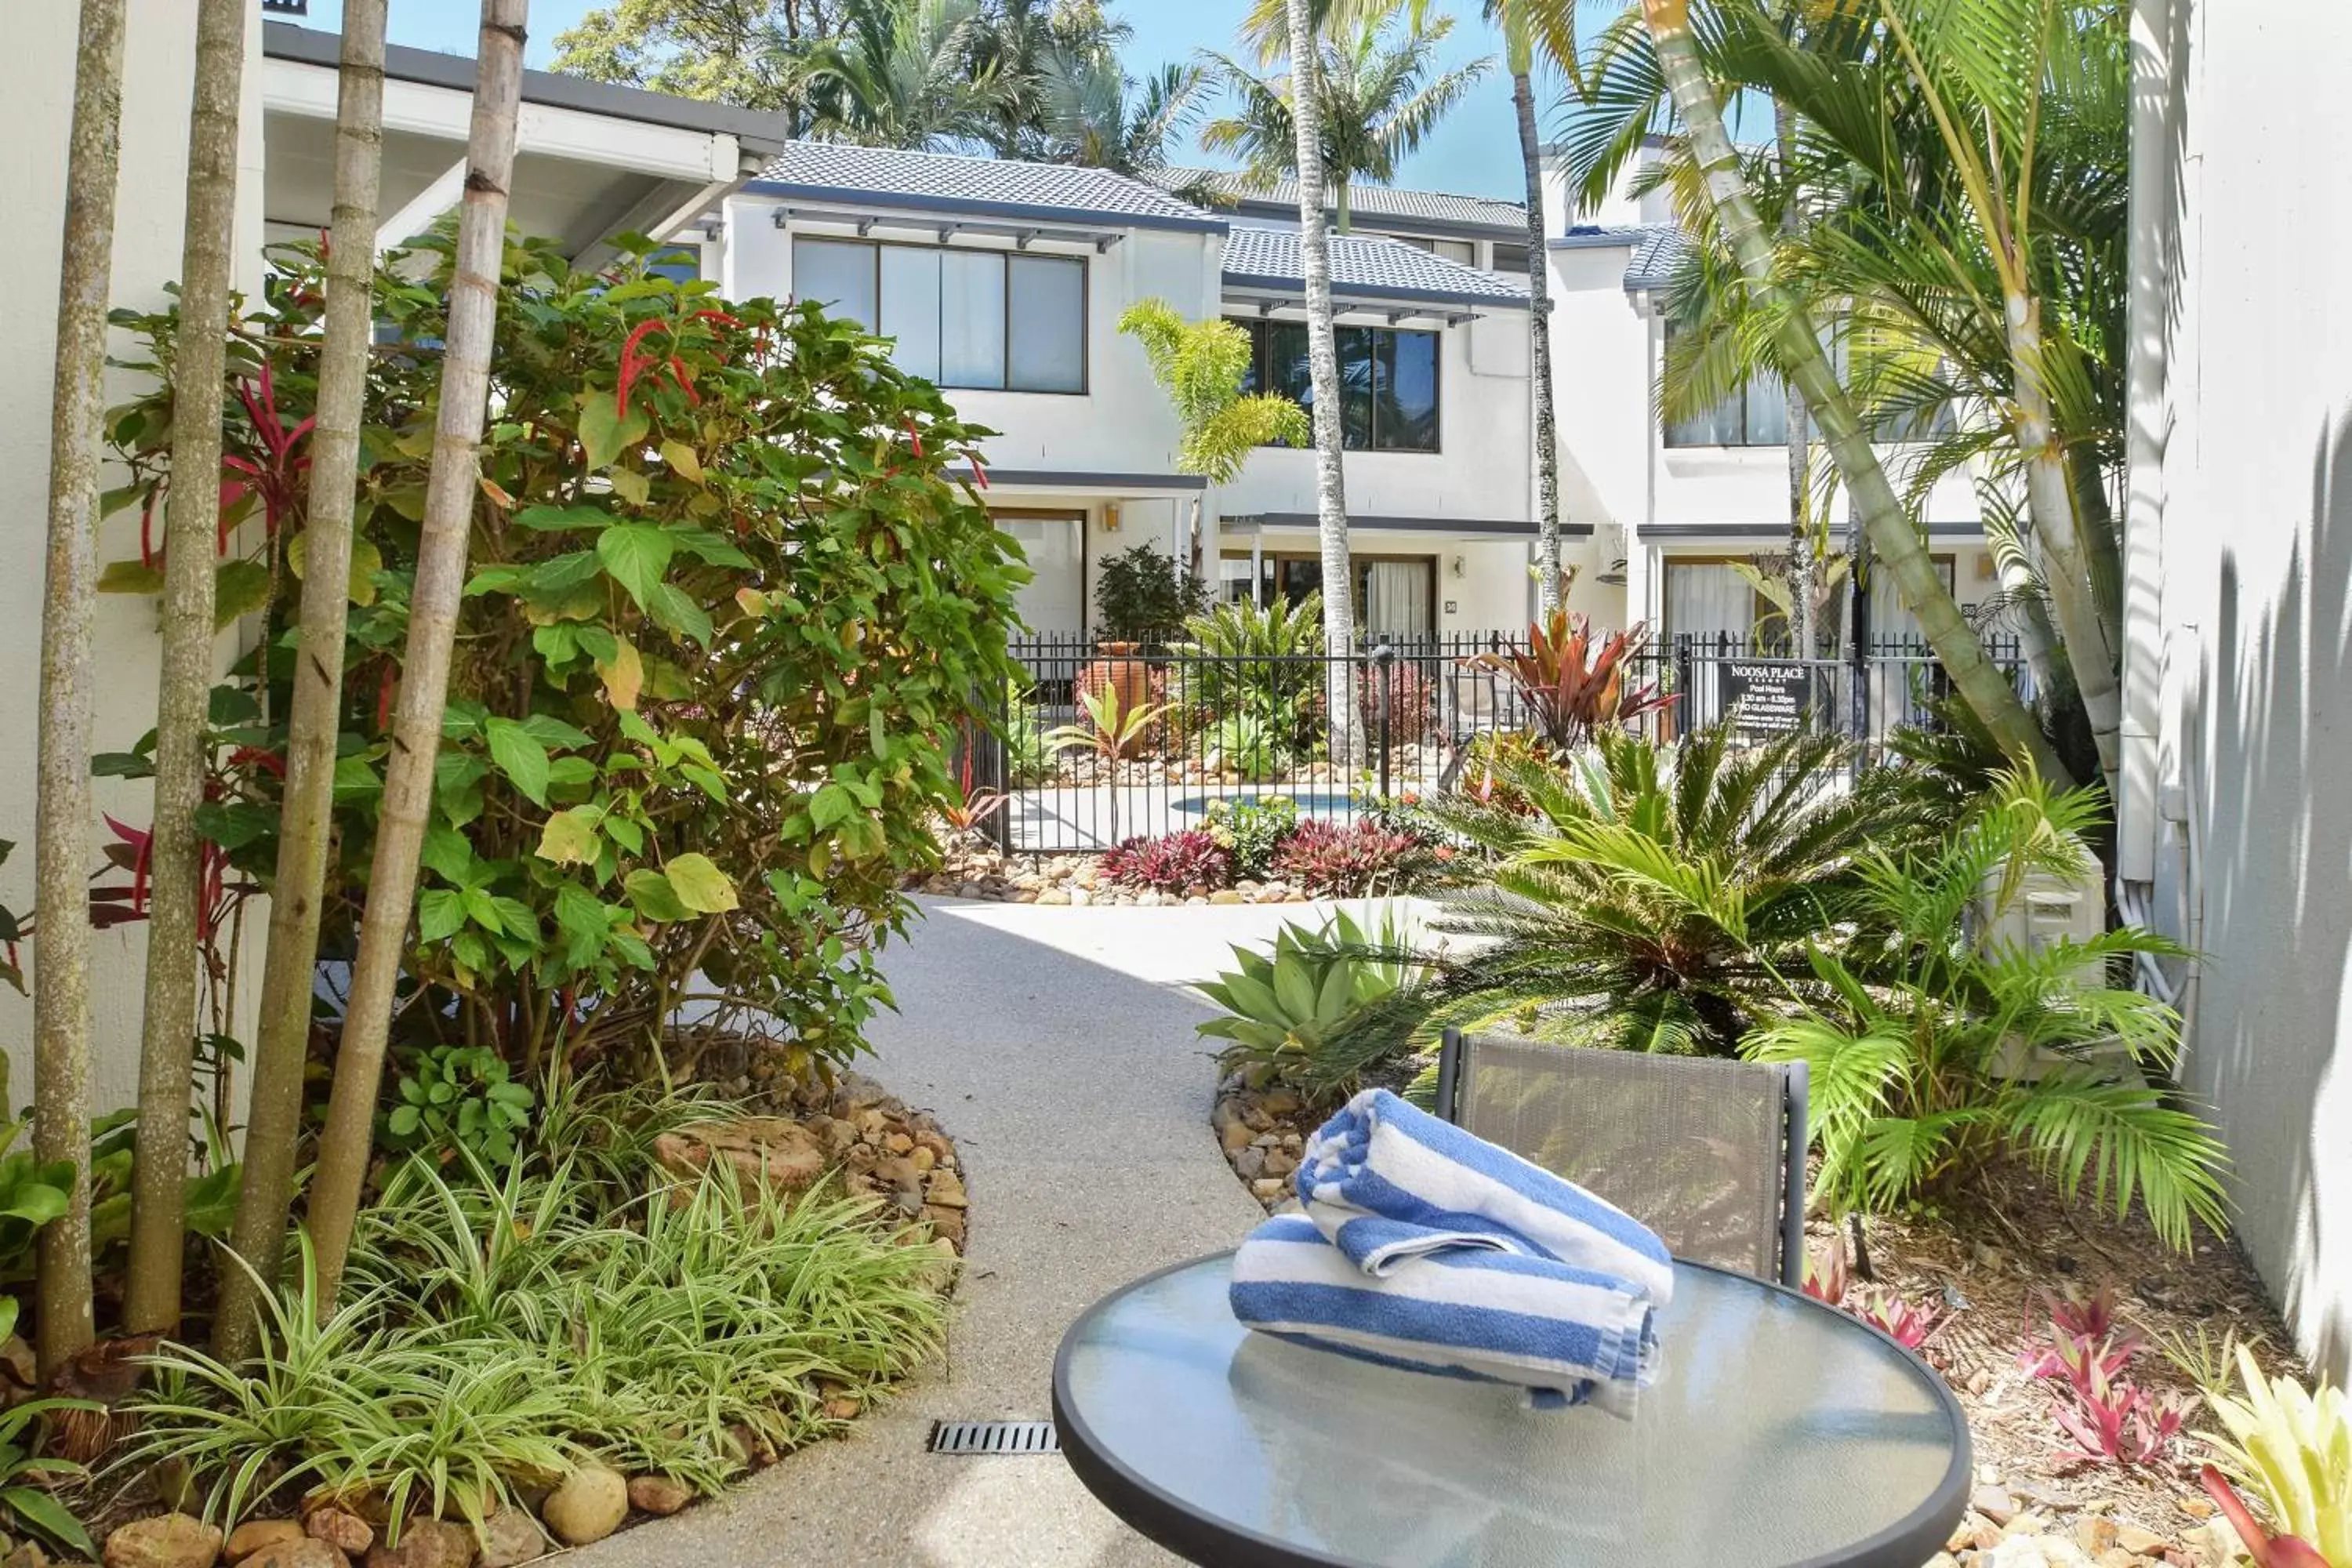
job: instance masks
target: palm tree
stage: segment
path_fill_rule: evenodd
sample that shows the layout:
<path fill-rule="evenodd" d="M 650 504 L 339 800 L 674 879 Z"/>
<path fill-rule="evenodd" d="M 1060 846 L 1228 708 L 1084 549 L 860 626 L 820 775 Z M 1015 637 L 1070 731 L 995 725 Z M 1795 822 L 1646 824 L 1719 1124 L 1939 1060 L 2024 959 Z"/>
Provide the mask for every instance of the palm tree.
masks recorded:
<path fill-rule="evenodd" d="M 2048 778 L 2068 777 L 2062 759 L 1963 617 L 1872 446 L 1871 435 L 1833 369 L 1804 297 L 1784 282 L 1748 184 L 1748 177 L 1725 128 L 1722 109 L 1692 25 L 1689 0 L 1643 0 L 1643 12 L 1662 78 L 1689 140 L 1691 181 L 1700 191 L 1748 292 L 1748 330 L 1773 343 L 1780 369 L 1800 390 L 1863 521 L 1870 544 L 1960 694 L 2011 757 L 2032 763 Z M 1719 15 L 1747 36 L 1770 35 L 1742 0 L 1732 0 Z"/>
<path fill-rule="evenodd" d="M 1538 132 L 1532 77 L 1539 50 L 1574 78 L 1579 54 L 1574 34 L 1576 0 L 1484 0 L 1486 16 L 1504 38 L 1506 70 L 1509 73 L 1525 178 L 1530 313 L 1530 362 L 1533 387 L 1538 517 L 1538 610 L 1546 616 L 1559 605 L 1561 581 L 1557 426 L 1549 329 L 1551 303 L 1549 286 L 1548 227 L 1544 212 L 1541 142 Z"/>
<path fill-rule="evenodd" d="M 1132 32 L 1129 25 L 1107 18 L 1098 0 L 987 0 L 974 33 L 970 68 L 974 78 L 993 80 L 1002 90 L 989 115 L 983 138 L 996 156 L 1030 161 L 1052 161 L 1055 155 L 1055 122 L 1058 84 L 1071 78 L 1108 75 L 1114 82 L 1121 79 L 1118 52 Z"/>
<path fill-rule="evenodd" d="M 837 33 L 808 46 L 797 68 L 814 135 L 871 146 L 936 151 L 987 143 L 1016 87 L 978 58 L 987 29 L 977 0 L 848 0 Z"/>
<path fill-rule="evenodd" d="M 1097 54 L 1076 58 L 1055 57 L 1048 61 L 1044 97 L 1046 160 L 1142 176 L 1167 167 L 1169 143 L 1196 121 L 1203 105 L 1207 76 L 1198 64 L 1167 64 L 1140 80 L 1126 72 L 1113 54 Z"/>
<path fill-rule="evenodd" d="M 62 1161 L 74 1172 L 67 1210 L 40 1229 L 38 1246 L 39 1364 L 51 1374 L 87 1345 L 94 1333 L 90 1268 L 88 1065 L 91 1032 L 89 923 L 84 916 L 92 819 L 89 761 L 97 674 L 92 645 L 107 321 L 118 177 L 124 23 L 124 0 L 83 0 L 79 16 L 57 319 L 37 743 L 37 903 L 50 914 L 34 947 L 34 1133 L 37 1161 L 45 1167 Z"/>
<path fill-rule="evenodd" d="M 1338 232 L 1350 232 L 1350 186 L 1357 182 L 1390 183 L 1399 163 L 1493 67 L 1491 57 L 1440 72 L 1435 57 L 1454 25 L 1451 17 L 1425 18 L 1414 0 L 1367 0 L 1360 5 L 1328 6 L 1311 38 L 1319 85 L 1315 131 L 1323 194 L 1334 200 Z M 1210 122 L 1201 132 L 1203 148 L 1241 157 L 1244 184 L 1265 190 L 1302 171 L 1301 135 L 1294 121 L 1292 82 L 1299 53 L 1290 52 L 1291 73 L 1265 76 L 1227 55 L 1208 51 L 1202 57 L 1213 78 L 1238 100 L 1233 111 Z"/>
<path fill-rule="evenodd" d="M 1692 29 L 1710 76 L 1730 90 L 1767 93 L 1795 124 L 1794 153 L 1744 169 L 1764 213 L 1803 208 L 1807 221 L 1781 226 L 1775 271 L 1787 291 L 1836 320 L 1849 389 L 1867 427 L 1944 426 L 1948 433 L 1914 451 L 1906 483 L 1915 503 L 1946 473 L 1981 459 L 1985 521 L 2023 642 L 2045 692 L 2079 691 L 2097 742 L 2117 714 L 2111 633 L 2119 572 L 2108 490 L 2121 460 L 2126 44 L 2118 7 L 2098 5 L 2059 24 L 2050 7 L 2011 0 L 1988 36 L 1951 26 L 1949 10 L 1886 2 L 1835 16 L 1814 14 L 1802 33 L 1769 24 L 1748 5 L 1717 5 Z M 1687 321 L 1668 357 L 1662 399 L 1669 406 L 1700 407 L 1757 371 L 1781 372 L 1772 321 L 1745 310 L 1746 280 L 1726 255 L 1685 139 L 1671 138 L 1649 184 L 1665 184 L 1717 255 L 1695 257 L 1675 304 Z M 1627 19 L 1611 29 L 1567 139 L 1572 179 L 1587 199 L 1607 186 L 1654 122 L 1664 83 L 1647 34 Z M 2022 347 L 2009 327 L 2012 310 L 2056 324 Z M 2066 636 L 2063 651 L 2044 613 L 2044 598 Z M 2032 127 L 2022 156 L 2005 140 Z"/>

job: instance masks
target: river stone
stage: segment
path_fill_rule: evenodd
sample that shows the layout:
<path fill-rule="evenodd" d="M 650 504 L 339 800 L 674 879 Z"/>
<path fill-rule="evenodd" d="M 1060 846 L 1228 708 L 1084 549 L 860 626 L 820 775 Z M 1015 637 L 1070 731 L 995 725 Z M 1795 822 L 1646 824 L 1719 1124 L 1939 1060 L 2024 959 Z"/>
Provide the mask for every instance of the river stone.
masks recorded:
<path fill-rule="evenodd" d="M 829 1157 L 818 1139 L 799 1122 L 782 1118 L 746 1117 L 664 1132 L 654 1140 L 654 1158 L 666 1170 L 678 1176 L 696 1176 L 719 1160 L 730 1164 L 748 1186 L 755 1186 L 762 1180 L 777 1190 L 795 1191 L 812 1184 L 826 1169 Z"/>
<path fill-rule="evenodd" d="M 630 1505 L 640 1511 L 658 1517 L 665 1517 L 677 1513 L 693 1500 L 694 1492 L 690 1487 L 672 1478 L 657 1475 L 641 1475 L 630 1479 L 627 1484 L 627 1495 Z"/>
<path fill-rule="evenodd" d="M 539 1523 L 525 1508 L 505 1504 L 486 1519 L 477 1568 L 510 1568 L 545 1554 L 551 1547 Z"/>
<path fill-rule="evenodd" d="M 476 1541 L 472 1530 L 463 1524 L 430 1518 L 415 1518 L 404 1522 L 396 1545 L 379 1543 L 366 1555 L 366 1568 L 468 1568 L 476 1555 Z"/>
<path fill-rule="evenodd" d="M 364 1553 L 375 1542 L 375 1531 L 368 1522 L 355 1515 L 335 1508 L 322 1508 L 310 1513 L 305 1520 L 305 1528 L 308 1534 L 354 1556 Z"/>
<path fill-rule="evenodd" d="M 611 1535 L 625 1517 L 629 1504 L 627 1482 L 618 1472 L 591 1464 L 572 1472 L 551 1493 L 541 1509 L 549 1529 L 568 1545 L 584 1545 Z"/>
<path fill-rule="evenodd" d="M 189 1515 L 173 1512 L 139 1520 L 117 1528 L 107 1537 L 103 1553 L 105 1568 L 211 1568 L 223 1541 L 220 1531 Z"/>
<path fill-rule="evenodd" d="M 254 1520 L 241 1524 L 228 1534 L 222 1553 L 230 1562 L 236 1563 L 267 1546 L 307 1539 L 299 1521 L 289 1520 Z"/>
<path fill-rule="evenodd" d="M 235 1560 L 236 1568 L 349 1568 L 350 1559 L 340 1550 L 323 1541 L 306 1536 L 299 1536 L 290 1539 L 279 1539 L 246 1556 Z"/>

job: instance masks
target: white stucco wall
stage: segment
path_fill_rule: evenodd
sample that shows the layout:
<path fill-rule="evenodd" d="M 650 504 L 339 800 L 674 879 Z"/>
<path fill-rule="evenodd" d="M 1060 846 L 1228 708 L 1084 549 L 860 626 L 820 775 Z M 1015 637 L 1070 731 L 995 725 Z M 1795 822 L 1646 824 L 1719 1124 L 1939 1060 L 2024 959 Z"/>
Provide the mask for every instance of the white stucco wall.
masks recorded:
<path fill-rule="evenodd" d="M 2201 926 L 2189 911 L 2167 912 L 2203 950 L 2184 1075 L 2191 1090 L 2208 1099 L 2231 1150 L 2239 1238 L 2282 1302 L 2301 1346 L 2339 1382 L 2352 1375 L 2352 296 L 2338 266 L 2352 204 L 2352 166 L 2312 153 L 2339 138 L 2340 62 L 2352 56 L 2352 12 L 2309 5 L 2277 10 L 2204 0 L 2170 0 L 2184 100 L 2182 251 L 2168 350 L 2170 433 L 2163 466 L 2161 615 L 2168 657 L 2165 805 L 2201 837 L 2201 864 L 2178 828 L 2162 835 L 2167 884 L 2192 868 L 2201 887 Z"/>
<path fill-rule="evenodd" d="M 1116 330 L 1119 315 L 1134 300 L 1157 296 L 1196 320 L 1216 308 L 1216 237 L 1208 234 L 1133 229 L 1106 252 L 1040 239 L 1032 247 L 1035 253 L 1083 257 L 1088 268 L 1087 391 L 1077 395 L 949 388 L 948 395 L 961 416 L 997 431 L 983 446 L 990 466 L 1017 470 L 1164 475 L 1171 472 L 1178 426 L 1138 344 Z M 796 233 L 820 237 L 855 238 L 844 226 L 810 220 L 782 230 L 773 226 L 775 198 L 739 194 L 725 202 L 726 236 L 719 272 L 723 292 L 732 299 L 792 294 L 792 240 Z M 958 240 L 959 246 L 1011 247 L 1012 242 L 982 237 Z M 877 229 L 877 239 L 911 240 L 919 237 L 895 229 Z"/>
<path fill-rule="evenodd" d="M 0 835 L 19 846 L 0 875 L 0 899 L 21 912 L 31 901 L 40 630 L 59 251 L 79 9 L 60 3 L 10 7 L 13 92 L 10 133 L 0 144 L 0 205 L 17 237 L 8 306 L 0 311 L 0 343 L 16 373 L 0 380 L 0 524 L 17 568 L 0 579 L 0 731 L 17 739 L 0 757 Z M 184 0 L 129 0 L 120 170 L 110 293 L 116 306 L 152 310 L 168 302 L 163 285 L 180 276 L 195 10 Z M 157 637 L 155 611 L 150 599 L 100 595 L 94 631 L 100 668 L 95 737 L 100 750 L 125 750 L 155 723 Z M 134 1098 L 144 962 L 142 925 L 94 934 L 92 1104 L 104 1110 Z M 259 8 L 248 16 L 237 234 L 238 285 L 250 297 L 260 278 Z M 20 1100 L 29 1085 L 30 1003 L 0 988 L 0 1031 Z M 152 816 L 146 784 L 97 780 L 98 808 L 141 826 Z M 137 515 L 128 512 L 106 521 L 100 540 L 100 563 L 137 553 Z M 136 395 L 140 379 L 118 370 L 108 377 L 110 404 Z M 110 352 L 128 353 L 128 336 L 116 332 Z M 102 484 L 121 482 L 111 468 Z"/>

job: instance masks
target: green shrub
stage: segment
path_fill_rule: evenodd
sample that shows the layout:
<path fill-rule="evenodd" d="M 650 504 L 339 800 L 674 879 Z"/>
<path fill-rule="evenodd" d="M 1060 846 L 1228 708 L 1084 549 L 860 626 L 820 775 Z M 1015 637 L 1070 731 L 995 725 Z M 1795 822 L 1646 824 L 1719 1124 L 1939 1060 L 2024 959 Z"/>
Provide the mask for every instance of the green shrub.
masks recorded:
<path fill-rule="evenodd" d="M 1243 780 L 1255 783 L 1273 779 L 1283 770 L 1287 748 L 1282 735 L 1257 711 L 1246 710 L 1228 714 L 1218 720 L 1209 733 L 1206 763 L 1211 769 L 1238 774 Z"/>
<path fill-rule="evenodd" d="M 804 1057 L 845 1058 L 887 994 L 875 953 L 905 920 L 901 880 L 939 859 L 930 822 L 955 797 L 944 742 L 1012 673 L 1004 645 L 1022 569 L 983 507 L 948 470 L 977 460 L 976 431 L 853 323 L 762 299 L 720 305 L 704 282 L 676 283 L 632 263 L 605 277 L 572 270 L 554 244 L 529 240 L 507 255 L 466 590 L 408 974 L 430 993 L 402 1012 L 410 1031 L 455 1005 L 471 1040 L 530 1070 L 551 1050 L 649 1059 L 675 999 L 691 989 L 716 1009 L 708 1036 L 743 1017 L 786 1028 Z M 387 345 L 370 361 L 335 829 L 322 949 L 349 954 L 373 841 L 427 468 L 450 262 L 446 229 L 378 279 Z M 311 414 L 323 281 L 318 246 L 278 247 L 265 310 L 236 326 L 227 455 L 240 468 L 226 521 L 259 520 L 218 570 L 223 617 L 262 612 L 268 656 L 239 671 L 273 716 L 287 713 L 307 494 L 300 422 Z M 224 732 L 236 790 L 205 825 L 236 871 L 265 883 L 275 869 L 279 721 Z M 113 416 L 110 434 L 135 476 L 110 503 L 151 506 L 168 476 L 168 389 Z M 109 589 L 150 593 L 160 575 L 146 558 L 110 567 Z M 127 320 L 165 357 L 174 322 L 164 315 Z"/>
<path fill-rule="evenodd" d="M 1207 584 L 1147 541 L 1103 560 L 1095 584 L 1097 636 L 1115 640 L 1140 640 L 1148 636 L 1171 634 L 1208 606 Z"/>
<path fill-rule="evenodd" d="M 1249 714 L 1288 752 L 1311 745 L 1325 689 L 1324 639 L 1319 595 L 1309 594 L 1295 606 L 1279 600 L 1264 609 L 1248 604 L 1225 604 L 1185 621 L 1186 640 L 1171 647 L 1179 657 L 1177 705 L 1191 713 L 1211 718 Z"/>
<path fill-rule="evenodd" d="M 1263 880 L 1270 876 L 1277 849 L 1297 829 L 1298 818 L 1295 799 L 1287 795 L 1273 795 L 1229 801 L 1222 799 L 1212 802 L 1204 813 L 1202 826 L 1231 854 L 1236 877 Z"/>
<path fill-rule="evenodd" d="M 394 1106 L 384 1114 L 381 1134 L 388 1149 L 421 1152 L 443 1163 L 464 1151 L 497 1167 L 509 1163 L 516 1151 L 518 1136 L 529 1124 L 535 1098 L 528 1086 L 511 1081 L 505 1061 L 485 1047 L 436 1046 L 412 1056 L 397 1076 Z"/>
<path fill-rule="evenodd" d="M 1976 806 L 1960 830 L 1929 850 L 1904 855 L 1868 846 L 1859 853 L 1852 939 L 1806 944 L 1818 1002 L 1801 1015 L 1767 1022 L 1742 1047 L 1750 1058 L 1810 1064 L 1812 1121 L 1824 1155 L 1814 1189 L 1835 1207 L 1885 1208 L 1974 1174 L 1998 1154 L 2017 1154 L 2052 1174 L 2070 1198 L 2084 1186 L 2123 1215 L 2137 1197 L 2160 1237 L 2185 1249 L 2192 1215 L 2218 1232 L 2227 1226 L 2219 1173 L 2222 1151 L 2209 1126 L 2134 1076 L 2119 1077 L 2087 1059 L 2105 1046 L 2120 1046 L 2138 1066 L 2167 1073 L 2178 1050 L 2178 1016 L 2137 990 L 2078 983 L 2080 973 L 2145 953 L 2178 953 L 2179 949 L 2133 927 L 2030 950 L 1976 941 L 1969 912 L 1990 886 L 1997 907 L 2021 896 L 2024 870 L 2077 873 L 2083 835 L 2100 814 L 2095 791 L 2058 794 L 2034 777 L 2009 774 Z"/>

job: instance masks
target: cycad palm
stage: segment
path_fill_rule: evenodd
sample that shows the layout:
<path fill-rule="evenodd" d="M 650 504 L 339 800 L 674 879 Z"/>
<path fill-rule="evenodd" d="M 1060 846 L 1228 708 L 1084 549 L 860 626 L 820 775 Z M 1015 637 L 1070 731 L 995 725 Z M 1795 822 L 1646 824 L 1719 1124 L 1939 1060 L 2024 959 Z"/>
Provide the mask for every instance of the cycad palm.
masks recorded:
<path fill-rule="evenodd" d="M 1787 736 L 1760 746 L 1736 746 L 1729 729 L 1710 725 L 1672 747 L 1611 731 L 1565 766 L 1533 758 L 1497 761 L 1496 774 L 1512 808 L 1480 804 L 1476 791 L 1450 797 L 1432 809 L 1441 827 L 1492 857 L 1486 885 L 1444 896 L 1432 930 L 1471 941 L 1463 955 L 1443 961 L 1427 998 L 1436 1010 L 1412 1022 L 1416 1037 L 1445 1025 L 1507 1018 L 1588 1045 L 1728 1056 L 1750 1025 L 1790 1006 L 1783 977 L 1804 973 L 1807 939 L 1843 921 L 1858 886 L 1852 866 L 1869 843 L 1916 843 L 1927 829 L 1909 804 L 1883 794 L 1856 794 L 1839 787 L 1853 754 L 1840 740 L 1814 733 Z"/>
<path fill-rule="evenodd" d="M 1411 0 L 1388 0 L 1383 4 L 1325 8 L 1318 32 L 1320 133 L 1325 184 L 1333 195 L 1339 232 L 1350 230 L 1350 186 L 1360 180 L 1385 184 L 1394 179 L 1398 164 L 1492 67 L 1490 57 L 1440 71 L 1436 55 L 1454 25 L 1451 17 L 1426 18 Z M 1244 182 L 1266 189 L 1296 173 L 1297 158 L 1288 74 L 1264 75 L 1231 57 L 1211 51 L 1202 57 L 1210 73 L 1238 100 L 1234 111 L 1209 122 L 1201 132 L 1204 148 L 1241 157 Z"/>
<path fill-rule="evenodd" d="M 1972 1173 L 2000 1152 L 2020 1154 L 2055 1177 L 2069 1198 L 2084 1189 L 2124 1214 L 2137 1196 L 2160 1237 L 2185 1247 L 2192 1216 L 2219 1230 L 2226 1221 L 2218 1173 L 2224 1158 L 2210 1127 L 2135 1078 L 2100 1069 L 2084 1058 L 2094 1047 L 2119 1043 L 2140 1067 L 2168 1072 L 2177 1048 L 2179 1016 L 2136 990 L 2080 984 L 2081 973 L 2141 953 L 2177 953 L 2168 942 L 2135 928 L 2028 950 L 1984 940 L 1968 928 L 1970 912 L 1991 887 L 1997 909 L 2020 897 L 2026 870 L 2081 875 L 2081 835 L 2095 824 L 2096 796 L 2087 792 L 2061 795 L 2030 775 L 2006 775 L 1965 826 L 1931 854 L 1913 858 L 1874 849 L 1863 859 L 1853 913 L 1864 934 L 1838 953 L 1817 948 L 1811 956 L 1822 999 L 1813 1012 L 1764 1026 L 1743 1047 L 1755 1059 L 1809 1063 L 1812 1114 L 1824 1155 L 1815 1189 L 1837 1207 L 1885 1208 Z"/>
<path fill-rule="evenodd" d="M 1006 83 L 977 57 L 983 32 L 978 0 L 850 0 L 838 33 L 810 47 L 798 68 L 817 136 L 866 145 L 935 151 L 982 142 L 993 126 L 992 117 L 1013 94 Z"/>

